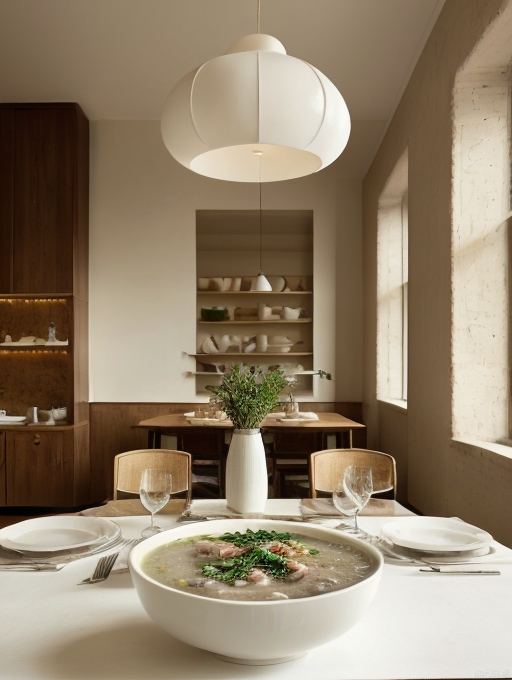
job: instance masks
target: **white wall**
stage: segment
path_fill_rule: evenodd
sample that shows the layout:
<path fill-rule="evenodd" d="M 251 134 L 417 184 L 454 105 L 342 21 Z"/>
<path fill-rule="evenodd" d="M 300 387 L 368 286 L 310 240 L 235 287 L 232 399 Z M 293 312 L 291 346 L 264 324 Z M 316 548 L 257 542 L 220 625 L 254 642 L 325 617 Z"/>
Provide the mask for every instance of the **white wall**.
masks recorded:
<path fill-rule="evenodd" d="M 197 209 L 255 209 L 259 202 L 257 185 L 220 182 L 204 178 L 185 170 L 170 157 L 161 141 L 158 121 L 100 121 L 91 124 L 90 263 L 90 401 L 156 402 L 161 401 L 196 401 L 195 380 L 184 375 L 195 363 L 183 353 L 195 351 L 196 280 L 195 213 Z M 316 380 L 315 399 L 320 400 L 359 400 L 361 396 L 361 372 L 362 316 L 360 182 L 342 178 L 335 165 L 309 178 L 265 185 L 264 209 L 312 209 L 314 213 L 315 328 L 314 333 L 315 367 L 334 372 L 336 379 L 333 383 Z"/>

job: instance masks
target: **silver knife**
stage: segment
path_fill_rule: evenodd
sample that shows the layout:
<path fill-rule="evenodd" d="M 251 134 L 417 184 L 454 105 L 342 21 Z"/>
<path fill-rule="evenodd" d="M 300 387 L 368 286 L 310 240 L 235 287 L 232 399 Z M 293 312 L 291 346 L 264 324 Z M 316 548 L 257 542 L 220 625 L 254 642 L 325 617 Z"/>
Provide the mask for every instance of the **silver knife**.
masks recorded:
<path fill-rule="evenodd" d="M 450 575 L 501 575 L 501 572 L 497 570 L 457 570 L 443 569 L 436 567 L 429 568 L 420 568 L 419 571 L 423 573 L 435 574 Z"/>
<path fill-rule="evenodd" d="M 0 564 L 0 571 L 58 571 L 64 567 L 66 563 L 51 563 L 24 562 L 20 563 L 10 563 Z"/>

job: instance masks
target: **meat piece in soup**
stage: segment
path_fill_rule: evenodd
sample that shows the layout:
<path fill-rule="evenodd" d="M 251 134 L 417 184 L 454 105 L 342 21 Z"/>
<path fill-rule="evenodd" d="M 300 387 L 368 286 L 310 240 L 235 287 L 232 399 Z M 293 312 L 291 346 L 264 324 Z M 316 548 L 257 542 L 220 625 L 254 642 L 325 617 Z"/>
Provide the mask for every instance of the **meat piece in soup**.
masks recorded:
<path fill-rule="evenodd" d="M 181 539 L 155 549 L 147 555 L 142 565 L 146 574 L 165 585 L 188 592 L 214 598 L 238 600 L 280 600 L 312 596 L 348 587 L 369 576 L 377 569 L 377 563 L 351 543 L 333 543 L 312 537 L 282 532 L 260 530 L 255 532 L 248 530 L 242 533 L 203 536 L 190 539 Z"/>

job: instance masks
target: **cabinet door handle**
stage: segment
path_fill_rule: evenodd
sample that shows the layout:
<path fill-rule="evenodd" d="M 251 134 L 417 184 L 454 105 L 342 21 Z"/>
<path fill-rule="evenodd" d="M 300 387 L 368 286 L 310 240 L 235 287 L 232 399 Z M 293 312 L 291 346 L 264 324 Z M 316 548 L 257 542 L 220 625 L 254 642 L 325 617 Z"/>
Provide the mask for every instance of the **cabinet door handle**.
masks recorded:
<path fill-rule="evenodd" d="M 41 441 L 41 439 L 40 435 L 36 434 L 33 438 L 33 444 L 36 446 L 40 445 Z"/>

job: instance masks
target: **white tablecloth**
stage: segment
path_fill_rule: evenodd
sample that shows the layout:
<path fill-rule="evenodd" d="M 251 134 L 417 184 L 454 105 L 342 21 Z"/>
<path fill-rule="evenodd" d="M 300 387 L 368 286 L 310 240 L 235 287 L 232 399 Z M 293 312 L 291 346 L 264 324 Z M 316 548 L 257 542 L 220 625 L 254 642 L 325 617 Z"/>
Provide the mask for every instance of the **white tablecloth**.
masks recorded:
<path fill-rule="evenodd" d="M 90 574 L 97 558 L 92 556 L 69 565 L 57 573 L 0 572 L 0 679 L 7 680 L 201 680 L 227 679 L 318 680 L 413 678 L 512 678 L 512 563 L 488 567 L 501 570 L 501 576 L 451 576 L 420 574 L 417 567 L 386 564 L 377 597 L 365 618 L 345 635 L 295 661 L 276 666 L 254 667 L 229 664 L 210 654 L 176 641 L 154 625 L 142 609 L 128 574 L 115 574 L 99 585 L 77 586 L 78 581 Z M 149 520 L 145 517 L 116 518 L 126 536 L 137 535 Z M 386 517 L 360 517 L 363 529 L 377 533 Z M 157 521 L 166 529 L 175 525 L 175 516 L 160 516 Z M 336 525 L 331 519 L 326 525 Z"/>

